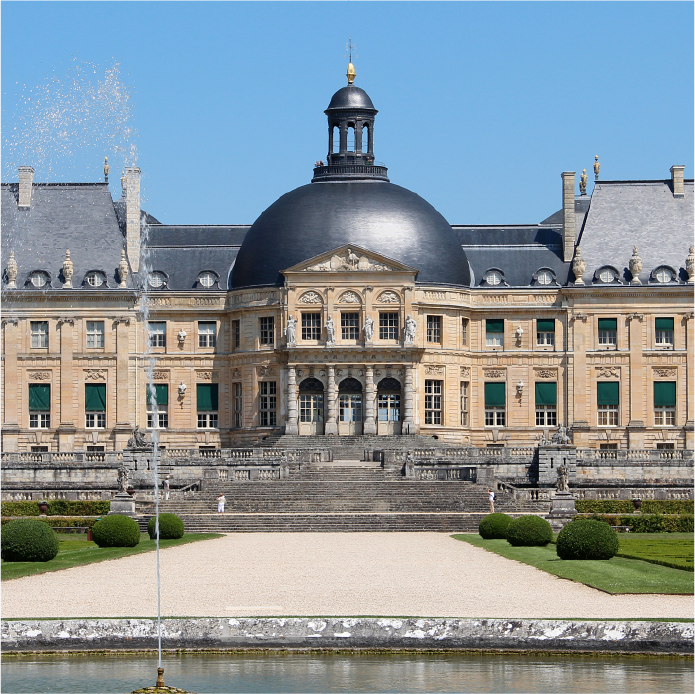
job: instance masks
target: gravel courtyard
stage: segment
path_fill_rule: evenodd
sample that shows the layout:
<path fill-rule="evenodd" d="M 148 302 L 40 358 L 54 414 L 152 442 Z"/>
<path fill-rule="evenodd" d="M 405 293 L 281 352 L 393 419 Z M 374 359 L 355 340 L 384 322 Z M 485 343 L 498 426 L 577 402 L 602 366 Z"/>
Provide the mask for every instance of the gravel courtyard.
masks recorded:
<path fill-rule="evenodd" d="M 444 533 L 241 533 L 161 551 L 163 616 L 337 616 L 356 615 L 516 618 L 692 618 L 693 596 L 655 595 L 610 595 L 554 576 L 455 540 Z M 148 553 L 2 583 L 2 618 L 143 617 L 156 616 L 155 553 Z"/>

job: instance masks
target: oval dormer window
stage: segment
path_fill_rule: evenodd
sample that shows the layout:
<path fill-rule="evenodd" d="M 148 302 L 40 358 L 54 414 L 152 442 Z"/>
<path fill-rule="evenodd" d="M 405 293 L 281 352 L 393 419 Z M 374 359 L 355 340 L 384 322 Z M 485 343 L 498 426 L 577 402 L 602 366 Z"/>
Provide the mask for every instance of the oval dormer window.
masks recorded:
<path fill-rule="evenodd" d="M 30 279 L 32 285 L 38 288 L 44 287 L 48 282 L 48 276 L 43 272 L 35 272 L 31 274 Z"/>
<path fill-rule="evenodd" d="M 553 281 L 553 276 L 551 272 L 547 270 L 541 270 L 537 275 L 537 281 L 539 285 L 550 285 Z"/>
<path fill-rule="evenodd" d="M 87 284 L 91 287 L 98 287 L 102 286 L 105 282 L 105 278 L 101 273 L 94 271 L 87 273 L 85 280 Z"/>
<path fill-rule="evenodd" d="M 198 280 L 201 285 L 206 288 L 212 287 L 215 283 L 217 279 L 214 273 L 210 272 L 204 272 L 199 276 Z"/>
<path fill-rule="evenodd" d="M 604 283 L 608 283 L 613 282 L 616 278 L 616 273 L 613 269 L 609 268 L 604 268 L 599 272 L 599 277 L 600 281 Z"/>
<path fill-rule="evenodd" d="M 495 286 L 501 284 L 502 280 L 502 274 L 498 271 L 490 271 L 485 274 L 484 278 L 487 285 Z"/>
<path fill-rule="evenodd" d="M 673 281 L 673 273 L 667 268 L 663 267 L 658 269 L 655 273 L 655 278 L 657 282 L 662 283 L 667 283 Z"/>
<path fill-rule="evenodd" d="M 165 277 L 162 273 L 154 272 L 149 275 L 148 284 L 153 288 L 160 288 L 164 286 L 166 281 Z"/>

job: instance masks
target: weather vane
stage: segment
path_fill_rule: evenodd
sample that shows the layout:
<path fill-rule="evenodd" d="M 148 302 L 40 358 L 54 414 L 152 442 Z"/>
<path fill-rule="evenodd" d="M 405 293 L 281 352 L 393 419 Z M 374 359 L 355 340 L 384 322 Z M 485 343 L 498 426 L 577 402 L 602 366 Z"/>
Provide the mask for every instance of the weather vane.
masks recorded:
<path fill-rule="evenodd" d="M 356 46 L 351 42 L 351 36 L 349 40 L 346 44 L 346 49 L 349 53 L 344 57 L 349 57 L 349 61 L 348 70 L 346 75 L 348 79 L 348 84 L 351 85 L 353 84 L 356 74 L 354 66 L 352 62 L 352 53 Z M 358 58 L 357 54 L 355 54 L 355 58 Z"/>
<path fill-rule="evenodd" d="M 356 45 L 352 44 L 351 40 L 351 36 L 349 40 L 346 44 L 346 51 L 348 51 L 348 53 L 344 56 L 349 58 L 349 62 L 352 63 L 352 54 L 353 50 L 356 50 Z M 358 56 L 355 52 L 355 58 L 358 58 Z"/>

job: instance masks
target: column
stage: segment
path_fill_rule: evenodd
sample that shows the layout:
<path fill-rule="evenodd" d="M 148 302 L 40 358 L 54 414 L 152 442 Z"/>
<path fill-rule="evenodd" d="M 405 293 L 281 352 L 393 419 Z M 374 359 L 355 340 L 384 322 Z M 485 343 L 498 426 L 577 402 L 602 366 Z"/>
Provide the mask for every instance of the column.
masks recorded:
<path fill-rule="evenodd" d="M 294 435 L 298 434 L 298 408 L 297 397 L 296 370 L 294 366 L 287 366 L 288 380 L 288 390 L 287 413 L 288 411 L 285 433 Z"/>
<path fill-rule="evenodd" d="M 73 362 L 73 347 L 74 319 L 67 317 L 61 317 L 57 322 L 60 329 L 60 397 L 59 401 L 60 419 L 58 430 L 59 451 L 73 451 L 76 431 L 74 405 Z"/>
<path fill-rule="evenodd" d="M 131 423 L 131 401 L 129 378 L 129 335 L 130 317 L 115 318 L 116 334 L 116 381 L 115 385 L 116 393 L 116 425 L 114 429 L 115 441 L 115 450 L 122 450 L 127 443 L 128 439 L 132 434 Z M 170 391 L 169 395 L 170 401 L 169 411 L 170 425 L 176 426 L 171 420 L 179 414 L 173 407 L 176 384 L 170 384 Z"/>
<path fill-rule="evenodd" d="M 412 364 L 407 364 L 405 368 L 404 399 L 404 407 L 403 434 L 412 434 L 416 433 L 414 423 L 414 398 L 413 375 L 413 368 Z"/>
<path fill-rule="evenodd" d="M 374 402 L 375 390 L 372 365 L 367 365 L 365 369 L 365 415 L 363 429 L 363 434 L 377 434 L 377 426 L 375 420 Z"/>
<path fill-rule="evenodd" d="M 643 321 L 644 317 L 641 313 L 628 316 L 629 324 L 629 348 L 630 352 L 629 373 L 629 412 L 628 433 L 628 445 L 630 449 L 644 449 L 644 438 L 646 414 L 644 410 L 644 392 L 646 388 L 646 380 L 643 356 Z"/>
<path fill-rule="evenodd" d="M 325 426 L 325 434 L 337 434 L 336 411 L 335 402 L 336 398 L 335 375 L 335 369 L 332 365 L 327 367 L 328 376 L 327 391 L 327 418 Z"/>
<path fill-rule="evenodd" d="M 19 433 L 17 403 L 20 398 L 18 390 L 18 368 L 17 354 L 18 346 L 18 320 L 14 318 L 7 318 L 3 320 L 4 328 L 4 393 L 2 435 L 3 450 L 7 452 L 18 452 L 18 439 Z"/>

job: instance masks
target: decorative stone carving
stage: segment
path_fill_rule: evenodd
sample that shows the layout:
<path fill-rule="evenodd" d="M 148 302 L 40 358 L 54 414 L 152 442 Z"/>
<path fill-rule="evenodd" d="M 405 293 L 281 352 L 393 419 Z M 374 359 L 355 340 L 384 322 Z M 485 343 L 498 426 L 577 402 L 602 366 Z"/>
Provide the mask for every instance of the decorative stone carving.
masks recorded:
<path fill-rule="evenodd" d="M 74 326 L 75 320 L 74 318 L 66 316 L 62 316 L 64 317 L 59 317 L 56 322 L 59 327 L 63 324 L 67 324 L 66 323 L 71 325 Z"/>
<path fill-rule="evenodd" d="M 445 367 L 442 365 L 425 365 L 424 371 L 426 375 L 443 375 L 445 372 Z"/>
<path fill-rule="evenodd" d="M 275 370 L 273 366 L 268 365 L 258 366 L 258 373 L 259 377 L 267 377 L 275 375 Z"/>
<path fill-rule="evenodd" d="M 641 283 L 639 278 L 639 274 L 643 267 L 641 258 L 638 254 L 638 247 L 633 245 L 633 252 L 632 256 L 629 260 L 629 269 L 632 276 L 631 283 L 633 285 L 640 285 Z"/>
<path fill-rule="evenodd" d="M 575 285 L 583 285 L 584 283 L 582 277 L 586 269 L 586 264 L 581 254 L 580 246 L 577 246 L 572 264 L 572 270 L 574 274 L 575 278 Z"/>
<path fill-rule="evenodd" d="M 654 374 L 659 377 L 664 378 L 675 378 L 677 375 L 677 368 L 666 368 L 654 367 Z"/>
<path fill-rule="evenodd" d="M 471 373 L 470 367 L 465 366 L 461 366 L 460 369 L 460 376 L 465 378 L 469 378 Z"/>
<path fill-rule="evenodd" d="M 371 261 L 367 256 L 358 256 L 349 248 L 344 256 L 334 254 L 330 259 L 304 269 L 305 272 L 312 271 L 389 271 L 394 269 L 391 267 Z"/>
<path fill-rule="evenodd" d="M 408 344 L 412 345 L 414 341 L 416 333 L 417 325 L 416 321 L 408 315 L 405 322 L 404 331 L 404 344 L 408 345 Z"/>
<path fill-rule="evenodd" d="M 177 389 L 179 398 L 182 399 L 185 395 L 187 388 L 187 387 L 183 381 L 179 384 L 179 385 Z"/>
<path fill-rule="evenodd" d="M 216 381 L 219 377 L 219 371 L 206 371 L 208 370 L 203 371 L 196 371 L 196 375 L 198 379 L 203 380 Z"/>
<path fill-rule="evenodd" d="M 359 296 L 353 291 L 349 291 L 342 294 L 339 299 L 338 303 L 351 304 L 360 304 L 361 300 Z"/>
<path fill-rule="evenodd" d="M 483 374 L 485 378 L 504 378 L 507 372 L 503 369 L 484 369 Z"/>
<path fill-rule="evenodd" d="M 183 342 L 184 343 L 187 336 L 187 335 L 186 331 L 182 328 L 181 328 L 177 335 L 177 339 L 179 343 L 179 346 L 183 346 Z"/>
<path fill-rule="evenodd" d="M 595 164 L 594 162 L 593 168 L 595 175 L 595 180 L 598 181 L 599 179 L 600 165 L 601 167 L 599 160 L 599 155 L 595 155 Z"/>
<path fill-rule="evenodd" d="M 520 326 L 518 326 L 515 332 L 516 340 L 518 345 L 522 344 L 521 343 L 524 332 L 523 328 Z"/>
<path fill-rule="evenodd" d="M 567 428 L 561 423 L 560 423 L 557 430 L 553 434 L 551 438 L 551 444 L 568 445 L 570 442 Z"/>
<path fill-rule="evenodd" d="M 400 304 L 401 302 L 399 296 L 395 292 L 391 291 L 386 291 L 381 293 L 377 299 L 377 303 L 388 304 Z"/>
<path fill-rule="evenodd" d="M 335 343 L 335 325 L 332 317 L 328 316 L 326 323 L 327 341 L 327 346 L 333 346 Z"/>
<path fill-rule="evenodd" d="M 105 381 L 107 377 L 107 369 L 84 369 L 84 380 Z"/>
<path fill-rule="evenodd" d="M 363 329 L 365 336 L 365 341 L 371 342 L 373 338 L 374 325 L 374 321 L 367 315 L 364 325 Z"/>
<path fill-rule="evenodd" d="M 234 368 L 232 372 L 232 378 L 235 379 L 241 379 L 241 370 L 237 368 Z"/>
<path fill-rule="evenodd" d="M 125 448 L 127 450 L 139 450 L 148 451 L 153 450 L 154 444 L 148 440 L 146 435 L 140 431 L 139 425 L 136 425 L 131 436 L 128 441 Z M 126 470 L 125 478 L 127 484 L 127 469 L 123 465 L 119 470 L 119 487 L 121 483 L 121 468 Z"/>
<path fill-rule="evenodd" d="M 536 371 L 536 377 L 541 378 L 546 378 L 548 379 L 557 377 L 557 371 L 550 369 L 541 369 Z"/>
<path fill-rule="evenodd" d="M 65 280 L 64 285 L 65 288 L 72 288 L 71 279 L 74 273 L 74 266 L 71 260 L 70 251 L 66 249 L 66 256 L 63 262 L 62 269 L 62 273 Z"/>
<path fill-rule="evenodd" d="M 131 318 L 129 317 L 121 316 L 123 317 L 118 317 L 113 320 L 113 327 L 115 327 L 119 324 L 123 324 L 129 327 Z"/>
<path fill-rule="evenodd" d="M 588 314 L 580 312 L 574 313 L 571 317 L 573 321 L 580 320 L 585 323 L 587 322 L 588 318 Z"/>
<path fill-rule="evenodd" d="M 296 344 L 296 320 L 291 314 L 288 318 L 287 325 L 285 330 L 286 340 L 288 346 L 292 346 Z"/>
<path fill-rule="evenodd" d="M 118 487 L 119 493 L 123 494 L 127 493 L 128 484 L 129 480 L 129 472 L 127 466 L 121 465 L 118 469 Z M 128 443 L 132 440 L 134 440 L 131 438 Z"/>
<path fill-rule="evenodd" d="M 8 281 L 8 288 L 16 289 L 16 280 L 18 273 L 18 267 L 15 258 L 14 251 L 10 251 L 8 261 L 6 267 L 6 274 Z"/>
<path fill-rule="evenodd" d="M 588 177 L 586 173 L 586 169 L 583 169 L 580 178 L 579 186 L 580 190 L 580 195 L 586 195 L 587 185 L 588 181 Z"/>
<path fill-rule="evenodd" d="M 35 371 L 28 373 L 28 378 L 32 380 L 50 380 L 51 376 L 51 372 L 47 371 Z"/>
<path fill-rule="evenodd" d="M 596 367 L 597 371 L 597 378 L 620 378 L 620 367 L 610 366 L 600 366 Z"/>
<path fill-rule="evenodd" d="M 690 246 L 688 255 L 685 262 L 685 268 L 688 275 L 688 283 L 695 283 L 695 246 Z"/>
<path fill-rule="evenodd" d="M 153 380 L 168 380 L 169 376 L 169 372 L 167 371 L 163 371 L 159 370 L 161 371 L 154 371 L 153 374 Z"/>
<path fill-rule="evenodd" d="M 313 291 L 309 291 L 302 295 L 299 299 L 299 303 L 308 304 L 321 304 L 322 300 L 320 296 L 317 292 Z"/>
<path fill-rule="evenodd" d="M 566 465 L 562 464 L 557 468 L 557 473 L 556 492 L 569 492 L 569 471 Z"/>

